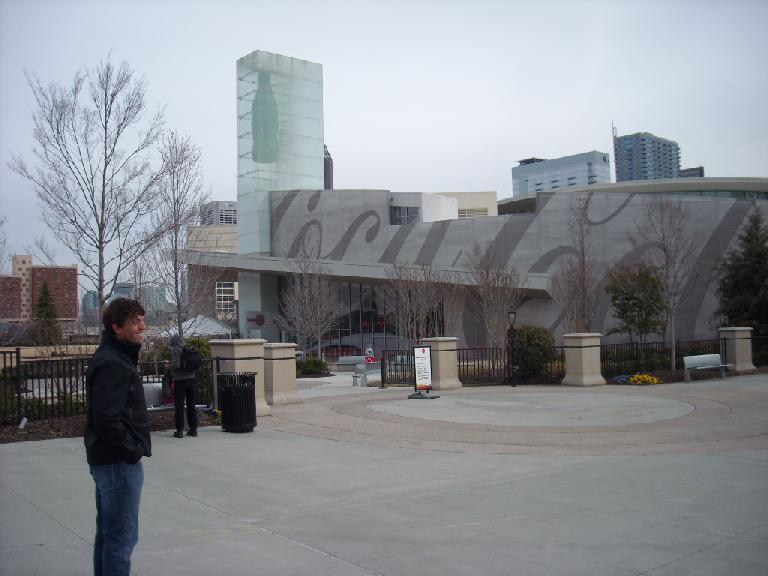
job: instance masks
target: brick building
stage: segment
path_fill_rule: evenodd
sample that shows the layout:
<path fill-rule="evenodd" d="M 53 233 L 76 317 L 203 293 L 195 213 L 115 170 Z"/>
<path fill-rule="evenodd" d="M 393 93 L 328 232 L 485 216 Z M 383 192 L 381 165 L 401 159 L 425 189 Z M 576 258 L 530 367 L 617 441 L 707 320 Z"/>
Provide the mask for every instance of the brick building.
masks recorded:
<path fill-rule="evenodd" d="M 19 319 L 21 316 L 21 278 L 12 276 L 0 276 L 0 319 Z"/>
<path fill-rule="evenodd" d="M 14 255 L 12 259 L 12 276 L 0 276 L 0 319 L 27 323 L 33 319 L 34 306 L 42 289 L 43 283 L 47 284 L 54 301 L 59 319 L 69 321 L 77 320 L 78 311 L 78 265 L 62 266 L 39 266 L 33 264 L 31 255 Z"/>

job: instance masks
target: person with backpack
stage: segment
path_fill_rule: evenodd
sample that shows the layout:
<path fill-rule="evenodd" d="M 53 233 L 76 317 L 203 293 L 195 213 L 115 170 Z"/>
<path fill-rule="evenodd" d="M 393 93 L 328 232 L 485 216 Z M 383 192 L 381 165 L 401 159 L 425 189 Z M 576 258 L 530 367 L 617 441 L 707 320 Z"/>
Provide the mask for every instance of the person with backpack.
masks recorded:
<path fill-rule="evenodd" d="M 171 376 L 174 388 L 175 425 L 176 429 L 173 437 L 180 438 L 184 436 L 185 401 L 186 403 L 186 415 L 188 427 L 187 436 L 197 436 L 197 416 L 195 408 L 195 399 L 196 371 L 200 365 L 200 357 L 198 351 L 193 348 L 183 346 L 183 340 L 178 335 L 171 337 Z"/>

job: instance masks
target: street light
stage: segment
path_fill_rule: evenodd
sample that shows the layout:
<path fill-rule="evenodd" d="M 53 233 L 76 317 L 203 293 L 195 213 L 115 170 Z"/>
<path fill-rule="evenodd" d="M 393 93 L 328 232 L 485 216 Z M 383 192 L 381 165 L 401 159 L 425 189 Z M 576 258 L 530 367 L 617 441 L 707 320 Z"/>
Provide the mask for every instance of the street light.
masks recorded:
<path fill-rule="evenodd" d="M 516 386 L 514 378 L 516 369 L 515 364 L 515 357 L 516 333 L 515 329 L 516 309 L 514 306 L 510 306 L 508 313 L 507 347 L 507 383 L 511 386 Z"/>

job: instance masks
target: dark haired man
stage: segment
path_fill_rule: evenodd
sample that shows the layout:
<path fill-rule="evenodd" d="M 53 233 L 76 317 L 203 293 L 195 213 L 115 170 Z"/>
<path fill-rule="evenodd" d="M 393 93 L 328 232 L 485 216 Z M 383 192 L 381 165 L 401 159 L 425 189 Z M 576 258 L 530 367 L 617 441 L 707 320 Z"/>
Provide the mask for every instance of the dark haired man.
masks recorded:
<path fill-rule="evenodd" d="M 138 301 L 119 297 L 110 303 L 103 313 L 104 328 L 100 345 L 89 362 L 86 378 L 87 406 L 87 418 L 84 439 L 89 467 L 96 486 L 96 534 L 94 544 L 93 564 L 95 576 L 129 576 L 132 551 L 138 540 L 138 520 L 139 502 L 144 478 L 141 460 L 142 456 L 151 456 L 151 442 L 148 416 L 142 381 L 137 368 L 138 358 L 146 327 L 144 323 L 144 309 Z"/>

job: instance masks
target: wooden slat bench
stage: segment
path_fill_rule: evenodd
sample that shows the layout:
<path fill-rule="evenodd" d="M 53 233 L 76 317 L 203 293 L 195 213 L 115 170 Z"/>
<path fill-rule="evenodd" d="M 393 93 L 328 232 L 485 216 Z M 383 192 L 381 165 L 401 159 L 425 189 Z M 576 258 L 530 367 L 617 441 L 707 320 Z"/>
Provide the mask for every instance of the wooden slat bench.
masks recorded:
<path fill-rule="evenodd" d="M 722 363 L 720 354 L 705 354 L 703 355 L 687 356 L 683 358 L 684 370 L 684 382 L 690 382 L 690 370 L 718 369 L 720 370 L 721 378 L 725 379 L 725 368 L 732 365 Z"/>

